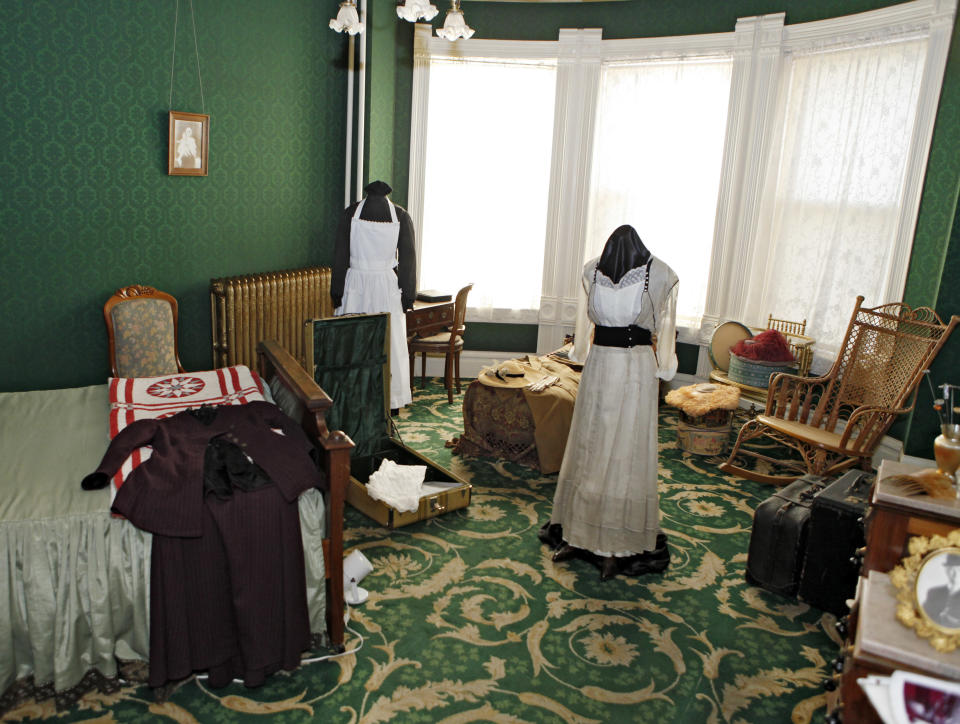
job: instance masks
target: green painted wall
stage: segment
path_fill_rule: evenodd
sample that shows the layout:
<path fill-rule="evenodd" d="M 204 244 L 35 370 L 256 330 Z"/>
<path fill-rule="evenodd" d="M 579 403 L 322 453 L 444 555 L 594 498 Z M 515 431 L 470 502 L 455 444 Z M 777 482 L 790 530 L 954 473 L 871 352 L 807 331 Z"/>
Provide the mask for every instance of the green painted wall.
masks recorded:
<path fill-rule="evenodd" d="M 617 2 L 558 3 L 554 4 L 487 2 L 479 0 L 469 0 L 462 4 L 466 21 L 477 31 L 475 37 L 506 39 L 556 40 L 559 28 L 603 28 L 603 36 L 607 39 L 698 34 L 732 31 L 738 17 L 780 12 L 785 12 L 786 23 L 798 23 L 855 13 L 897 4 L 896 0 L 828 0 L 723 0 L 628 0 Z M 442 10 L 432 25 L 442 25 L 444 14 Z"/>
<path fill-rule="evenodd" d="M 520 324 L 504 324 L 469 322 L 467 326 L 469 331 L 464 338 L 464 349 L 486 351 L 521 352 L 536 352 L 538 329 L 536 325 Z"/>
<path fill-rule="evenodd" d="M 174 294 L 180 301 L 181 359 L 190 370 L 210 367 L 209 278 L 329 262 L 337 216 L 342 206 L 346 38 L 328 29 L 331 8 L 311 0 L 202 0 L 194 2 L 204 107 L 212 118 L 208 177 L 167 176 L 167 115 L 170 105 L 175 0 L 4 0 L 0 5 L 0 283 L 0 391 L 99 383 L 109 374 L 102 304 L 117 287 L 133 283 L 152 285 Z M 172 109 L 202 112 L 189 3 L 180 2 Z"/>

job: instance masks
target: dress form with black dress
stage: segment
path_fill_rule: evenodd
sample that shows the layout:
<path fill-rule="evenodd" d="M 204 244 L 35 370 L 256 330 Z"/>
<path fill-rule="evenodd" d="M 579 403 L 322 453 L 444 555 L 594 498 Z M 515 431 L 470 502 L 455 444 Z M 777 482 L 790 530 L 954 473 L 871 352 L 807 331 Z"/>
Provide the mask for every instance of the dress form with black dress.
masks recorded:
<path fill-rule="evenodd" d="M 132 471 L 114 498 L 113 510 L 153 535 L 150 577 L 150 687 L 160 687 L 199 671 L 208 671 L 211 686 L 222 686 L 239 677 L 247 686 L 259 686 L 271 672 L 298 667 L 301 653 L 310 647 L 310 634 L 303 551 L 297 499 L 307 488 L 326 487 L 326 476 L 316 468 L 314 447 L 299 426 L 272 404 L 258 401 L 246 404 L 188 410 L 168 418 L 139 420 L 127 426 L 113 439 L 97 469 L 82 481 L 85 488 L 103 487 L 134 449 L 149 443 L 154 453 Z"/>

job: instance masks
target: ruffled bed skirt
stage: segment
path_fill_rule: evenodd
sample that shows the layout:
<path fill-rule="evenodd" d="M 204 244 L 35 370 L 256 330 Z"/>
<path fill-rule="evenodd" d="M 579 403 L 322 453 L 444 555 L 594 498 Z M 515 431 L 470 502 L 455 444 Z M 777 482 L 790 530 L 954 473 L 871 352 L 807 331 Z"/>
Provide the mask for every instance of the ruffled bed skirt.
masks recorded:
<path fill-rule="evenodd" d="M 108 513 L 98 512 L 46 519 L 0 523 L 0 652 L 0 713 L 28 696 L 50 697 L 66 692 L 109 688 L 117 683 L 118 661 L 149 661 L 149 595 L 151 535 Z M 325 529 L 325 509 L 322 495 L 315 489 L 301 495 L 299 506 L 305 561 L 308 608 L 312 633 L 325 633 L 326 595 L 322 541 Z"/>

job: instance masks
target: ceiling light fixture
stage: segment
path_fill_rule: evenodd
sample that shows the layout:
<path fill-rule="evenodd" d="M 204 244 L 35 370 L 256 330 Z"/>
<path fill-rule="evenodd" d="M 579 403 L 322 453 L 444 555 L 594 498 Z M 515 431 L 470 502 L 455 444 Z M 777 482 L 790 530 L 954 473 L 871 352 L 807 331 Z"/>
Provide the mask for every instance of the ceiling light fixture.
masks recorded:
<path fill-rule="evenodd" d="M 474 34 L 474 30 L 466 24 L 460 6 L 460 0 L 451 0 L 451 8 L 447 13 L 443 27 L 436 31 L 437 36 L 450 41 L 454 41 L 460 38 L 468 39 Z"/>
<path fill-rule="evenodd" d="M 438 13 L 438 8 L 426 0 L 405 0 L 396 8 L 397 16 L 410 22 L 416 22 L 419 18 L 430 22 Z"/>
<path fill-rule="evenodd" d="M 361 23 L 354 0 L 346 0 L 340 3 L 336 19 L 330 19 L 329 27 L 335 31 L 347 33 L 350 35 L 355 35 L 364 31 L 364 25 Z"/>

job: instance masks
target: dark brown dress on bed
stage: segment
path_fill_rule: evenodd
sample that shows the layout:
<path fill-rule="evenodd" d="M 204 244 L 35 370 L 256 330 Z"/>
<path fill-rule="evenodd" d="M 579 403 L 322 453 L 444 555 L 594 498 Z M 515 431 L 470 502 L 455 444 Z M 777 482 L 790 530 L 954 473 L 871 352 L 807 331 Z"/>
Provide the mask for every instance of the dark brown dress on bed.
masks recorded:
<path fill-rule="evenodd" d="M 147 443 L 155 448 L 150 458 L 135 469 L 118 492 L 112 509 L 154 535 L 151 562 L 149 685 L 157 687 L 199 671 L 208 671 L 210 685 L 222 686 L 239 677 L 249 686 L 258 686 L 274 670 L 295 668 L 310 639 L 303 556 L 297 497 L 312 486 L 325 487 L 325 480 L 310 458 L 311 444 L 300 428 L 270 403 L 255 402 L 245 405 L 212 408 L 202 417 L 189 410 L 163 420 L 144 420 L 132 423 L 114 438 L 95 474 L 111 476 L 133 449 Z M 239 485 L 228 495 L 204 494 L 204 458 L 209 443 L 216 438 L 242 449 L 262 471 L 266 483 L 248 490 Z"/>

